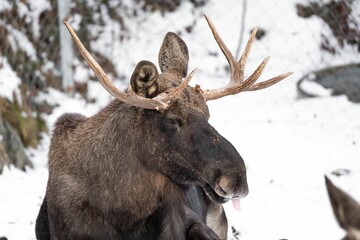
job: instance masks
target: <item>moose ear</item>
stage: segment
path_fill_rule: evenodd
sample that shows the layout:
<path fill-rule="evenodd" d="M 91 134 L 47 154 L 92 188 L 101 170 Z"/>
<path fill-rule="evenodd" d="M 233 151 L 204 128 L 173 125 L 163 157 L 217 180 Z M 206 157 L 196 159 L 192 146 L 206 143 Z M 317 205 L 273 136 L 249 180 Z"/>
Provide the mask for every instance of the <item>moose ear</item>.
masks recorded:
<path fill-rule="evenodd" d="M 360 225 L 360 204 L 356 202 L 353 198 L 342 190 L 337 187 L 325 176 L 325 181 L 333 211 L 339 224 L 343 229 L 348 230 L 352 228 L 360 231 L 359 227 Z"/>
<path fill-rule="evenodd" d="M 159 52 L 159 63 L 161 71 L 164 72 L 171 70 L 174 70 L 180 74 L 184 78 L 187 74 L 187 70 L 188 66 L 189 56 L 187 47 L 184 41 L 176 34 L 172 32 L 168 32 L 165 37 Z"/>
<path fill-rule="evenodd" d="M 141 61 L 137 64 L 131 77 L 130 86 L 131 84 L 132 89 L 137 95 L 148 98 L 152 98 L 156 96 L 158 93 L 158 72 L 156 67 L 153 63 L 149 61 L 145 60 Z"/>

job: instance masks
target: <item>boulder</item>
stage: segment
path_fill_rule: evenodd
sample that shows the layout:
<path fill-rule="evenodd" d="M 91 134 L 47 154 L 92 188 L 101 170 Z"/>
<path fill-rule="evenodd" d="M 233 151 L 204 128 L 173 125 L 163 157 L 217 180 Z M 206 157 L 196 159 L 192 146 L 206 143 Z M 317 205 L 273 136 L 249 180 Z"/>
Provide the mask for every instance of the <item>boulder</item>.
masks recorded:
<path fill-rule="evenodd" d="M 32 162 L 29 159 L 25 153 L 24 146 L 19 136 L 13 127 L 3 119 L 1 112 L 0 114 L 0 172 L 2 172 L 4 166 L 7 165 L 12 164 L 21 169 L 25 170 L 26 165 L 27 166 L 32 168 L 33 166 Z"/>

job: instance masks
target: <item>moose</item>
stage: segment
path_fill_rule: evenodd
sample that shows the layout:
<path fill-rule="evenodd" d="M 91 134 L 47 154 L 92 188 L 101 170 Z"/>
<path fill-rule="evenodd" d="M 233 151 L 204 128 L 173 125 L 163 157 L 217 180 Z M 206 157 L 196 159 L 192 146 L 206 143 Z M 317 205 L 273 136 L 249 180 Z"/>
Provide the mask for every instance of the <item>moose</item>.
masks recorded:
<path fill-rule="evenodd" d="M 231 200 L 236 207 L 239 203 L 239 198 L 244 197 L 248 194 L 248 189 L 245 164 L 235 147 L 208 123 L 209 111 L 206 102 L 245 91 L 252 91 L 267 88 L 292 74 L 286 73 L 256 84 L 269 58 L 265 59 L 245 81 L 244 76 L 244 68 L 257 30 L 253 31 L 240 60 L 236 61 L 222 40 L 209 18 L 205 16 L 215 39 L 223 52 L 230 66 L 231 75 L 229 84 L 222 88 L 211 90 L 202 90 L 199 86 L 193 87 L 188 85 L 195 72 L 194 70 L 187 76 L 189 55 L 186 44 L 177 34 L 170 32 L 165 35 L 158 57 L 161 74 L 152 62 L 143 60 L 138 63 L 133 71 L 127 91 L 123 92 L 116 88 L 96 61 L 85 48 L 69 24 L 64 22 L 79 50 L 103 86 L 115 99 L 96 114 L 90 118 L 74 113 L 63 114 L 56 122 L 49 151 L 49 175 L 46 192 L 36 223 L 36 239 L 124 239 L 128 240 L 141 239 L 172 239 L 176 240 L 193 239 L 227 239 L 227 220 L 222 204 Z"/>
<path fill-rule="evenodd" d="M 325 181 L 329 197 L 334 214 L 338 223 L 348 234 L 342 240 L 360 240 L 360 204 L 348 194 L 333 184 L 328 177 L 325 176 Z"/>

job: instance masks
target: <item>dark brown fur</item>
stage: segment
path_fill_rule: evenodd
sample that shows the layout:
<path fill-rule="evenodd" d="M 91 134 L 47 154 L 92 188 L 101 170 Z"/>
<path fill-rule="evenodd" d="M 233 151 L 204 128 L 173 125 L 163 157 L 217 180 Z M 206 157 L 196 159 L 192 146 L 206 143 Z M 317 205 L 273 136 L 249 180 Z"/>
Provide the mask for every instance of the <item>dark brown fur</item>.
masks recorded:
<path fill-rule="evenodd" d="M 342 240 L 360 240 L 360 204 L 353 198 L 348 194 L 339 188 L 334 185 L 330 180 L 330 179 L 325 176 L 325 180 L 328 193 L 334 214 L 338 223 L 348 234 Z"/>
<path fill-rule="evenodd" d="M 235 148 L 208 123 L 209 114 L 207 106 L 201 94 L 188 86 L 177 100 L 164 112 L 133 107 L 115 99 L 97 114 L 89 118 L 76 114 L 66 114 L 59 118 L 54 129 L 49 154 L 49 179 L 44 202 L 38 217 L 36 230 L 38 239 L 49 239 L 47 233 L 50 232 L 50 239 L 185 239 L 215 239 L 226 238 L 227 222 L 221 203 L 230 199 L 218 194 L 219 179 L 224 176 L 228 179 L 227 194 L 238 196 L 247 194 L 246 172 L 243 161 Z M 165 38 L 159 54 L 160 67 L 164 73 L 158 74 L 152 63 L 145 61 L 140 62 L 134 71 L 131 81 L 134 91 L 145 97 L 151 97 L 179 85 L 187 70 L 188 52 L 185 44 L 175 33 L 168 33 Z M 205 223 L 210 214 L 212 219 L 211 228 Z M 156 83 L 155 91 L 147 91 Z"/>

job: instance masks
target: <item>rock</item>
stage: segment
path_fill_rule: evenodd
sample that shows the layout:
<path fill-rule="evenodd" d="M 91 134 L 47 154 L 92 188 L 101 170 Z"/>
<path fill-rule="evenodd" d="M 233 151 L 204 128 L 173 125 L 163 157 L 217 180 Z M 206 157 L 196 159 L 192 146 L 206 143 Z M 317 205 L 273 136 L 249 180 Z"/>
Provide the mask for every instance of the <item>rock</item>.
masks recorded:
<path fill-rule="evenodd" d="M 4 166 L 10 164 L 10 160 L 6 152 L 4 147 L 3 142 L 1 139 L 0 142 L 0 173 L 2 173 Z M 2 138 L 2 135 L 0 135 L 0 139 Z"/>
<path fill-rule="evenodd" d="M 346 175 L 348 175 L 352 172 L 348 169 L 336 169 L 332 171 L 331 174 L 338 177 Z"/>
<path fill-rule="evenodd" d="M 2 117 L 0 112 L 0 134 L 1 138 L 0 143 L 0 173 L 5 165 L 14 164 L 18 168 L 25 170 L 26 166 L 33 168 L 33 165 L 25 153 L 24 146 L 20 138 L 17 133 L 10 124 L 7 123 Z"/>
<path fill-rule="evenodd" d="M 306 87 L 309 83 L 313 84 L 317 84 L 321 86 L 326 89 L 329 89 L 331 95 L 336 96 L 342 94 L 346 95 L 349 100 L 356 103 L 360 103 L 360 64 L 351 64 L 347 65 L 328 68 L 309 73 L 300 79 L 297 84 L 297 89 L 300 97 L 320 97 L 322 96 L 320 92 L 325 92 L 323 91 L 319 91 L 313 86 L 307 89 Z"/>
<path fill-rule="evenodd" d="M 4 166 L 10 164 L 10 160 L 5 149 L 4 144 L 4 140 L 3 142 L 4 137 L 3 134 L 5 134 L 5 129 L 2 118 L 0 113 L 0 174 L 3 170 Z"/>

